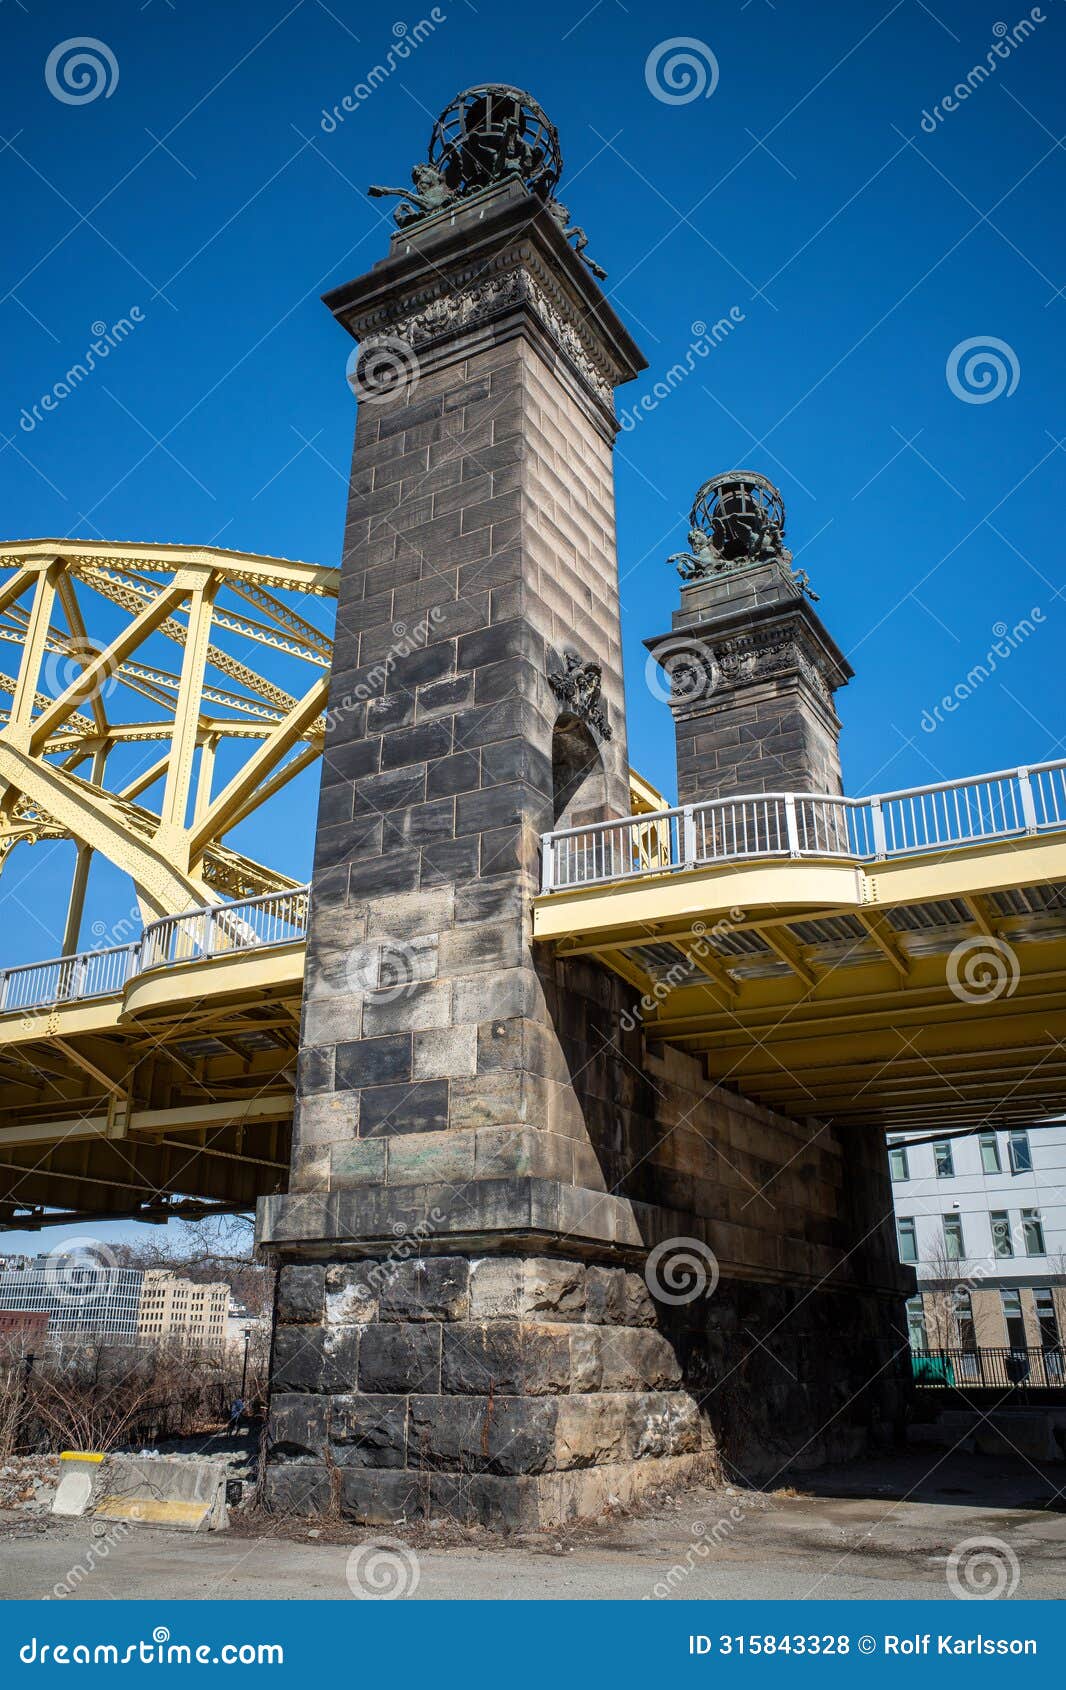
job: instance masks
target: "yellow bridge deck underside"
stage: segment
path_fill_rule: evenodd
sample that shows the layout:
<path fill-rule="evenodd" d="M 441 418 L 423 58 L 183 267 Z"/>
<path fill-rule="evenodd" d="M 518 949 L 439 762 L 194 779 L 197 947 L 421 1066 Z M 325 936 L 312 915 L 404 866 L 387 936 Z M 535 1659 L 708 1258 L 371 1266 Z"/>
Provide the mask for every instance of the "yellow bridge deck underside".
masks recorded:
<path fill-rule="evenodd" d="M 670 1041 L 704 1057 L 708 1078 L 794 1116 L 829 1118 L 847 1127 L 904 1130 L 1004 1124 L 1066 1111 L 1066 838 L 1032 837 L 877 863 L 772 860 L 740 863 L 551 893 L 534 903 L 534 935 L 564 957 L 593 956 L 636 988 L 648 1038 Z M 297 942 L 151 970 L 109 998 L 0 1015 L 0 1225 L 33 1204 L 87 1214 L 118 1213 L 180 1193 L 240 1206 L 286 1186 L 305 947 Z"/>

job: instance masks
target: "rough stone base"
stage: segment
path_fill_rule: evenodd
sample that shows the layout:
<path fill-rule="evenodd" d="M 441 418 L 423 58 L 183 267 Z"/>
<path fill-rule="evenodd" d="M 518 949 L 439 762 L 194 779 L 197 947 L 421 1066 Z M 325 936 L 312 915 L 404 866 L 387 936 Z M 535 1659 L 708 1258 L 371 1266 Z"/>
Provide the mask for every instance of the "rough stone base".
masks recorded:
<path fill-rule="evenodd" d="M 711 1459 L 695 1400 L 681 1388 L 681 1370 L 672 1345 L 656 1327 L 656 1310 L 642 1277 L 626 1270 L 550 1258 L 437 1256 L 408 1260 L 284 1266 L 280 1273 L 268 1429 L 267 1507 L 304 1514 L 332 1511 L 369 1525 L 432 1517 L 522 1530 L 600 1511 L 612 1494 L 621 1500 L 706 1470 Z"/>
<path fill-rule="evenodd" d="M 306 1517 L 333 1513 L 358 1524 L 385 1525 L 446 1520 L 502 1532 L 531 1531 L 600 1515 L 607 1507 L 626 1503 L 655 1491 L 680 1489 L 719 1477 L 713 1453 L 695 1453 L 681 1456 L 659 1457 L 550 1474 L 505 1476 L 341 1469 L 314 1462 L 273 1467 L 267 1473 L 264 1504 L 270 1512 Z"/>

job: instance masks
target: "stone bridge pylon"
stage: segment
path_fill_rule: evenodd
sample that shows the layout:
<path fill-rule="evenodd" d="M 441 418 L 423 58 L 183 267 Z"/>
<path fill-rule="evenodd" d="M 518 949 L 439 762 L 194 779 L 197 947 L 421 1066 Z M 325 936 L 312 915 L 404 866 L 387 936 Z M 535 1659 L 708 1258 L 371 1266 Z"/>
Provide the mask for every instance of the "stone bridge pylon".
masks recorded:
<path fill-rule="evenodd" d="M 554 128 L 526 94 L 496 86 L 463 93 L 435 127 L 428 160 L 401 199 L 388 256 L 326 301 L 359 348 L 349 363 L 358 409 L 318 818 L 290 1190 L 260 1202 L 259 1242 L 281 1265 L 272 1374 L 268 1492 L 271 1505 L 313 1512 L 330 1503 L 365 1523 L 446 1515 L 502 1527 L 546 1525 L 658 1484 L 686 1482 L 725 1455 L 767 1472 L 796 1452 L 854 1445 L 890 1410 L 881 1350 L 899 1306 L 880 1145 L 774 1114 L 708 1083 L 699 1060 L 647 1039 L 631 987 L 592 958 L 561 959 L 531 938 L 541 832 L 629 813 L 612 471 L 613 391 L 645 366 L 584 256 L 585 238 L 553 196 L 562 165 Z"/>

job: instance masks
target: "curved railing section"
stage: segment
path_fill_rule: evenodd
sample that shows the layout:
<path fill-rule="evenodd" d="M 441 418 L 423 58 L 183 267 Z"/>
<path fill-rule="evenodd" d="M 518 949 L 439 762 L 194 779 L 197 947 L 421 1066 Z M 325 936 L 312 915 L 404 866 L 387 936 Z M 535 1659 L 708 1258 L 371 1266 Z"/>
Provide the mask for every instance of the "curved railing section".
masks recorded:
<path fill-rule="evenodd" d="M 542 836 L 542 891 L 546 893 L 751 859 L 818 858 L 866 862 L 1066 828 L 1066 763 L 1065 759 L 951 782 L 943 782 L 859 799 L 810 793 L 771 793 L 724 798 L 580 827 L 557 830 Z"/>
<path fill-rule="evenodd" d="M 155 968 L 205 960 L 229 952 L 269 948 L 306 937 L 309 889 L 308 885 L 243 900 L 196 909 L 149 923 L 138 941 L 0 971 L 0 1015 L 44 1008 L 117 994 L 136 976 Z"/>

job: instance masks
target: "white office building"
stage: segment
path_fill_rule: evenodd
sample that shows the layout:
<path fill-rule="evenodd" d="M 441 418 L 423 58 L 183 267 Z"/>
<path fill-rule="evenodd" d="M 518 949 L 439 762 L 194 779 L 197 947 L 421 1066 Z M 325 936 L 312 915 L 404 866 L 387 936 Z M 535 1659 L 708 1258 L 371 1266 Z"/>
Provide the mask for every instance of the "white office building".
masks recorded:
<path fill-rule="evenodd" d="M 889 1135 L 888 1150 L 901 1261 L 915 1266 L 919 1293 L 907 1304 L 911 1341 L 914 1350 L 1030 1352 L 1037 1374 L 1046 1373 L 1048 1383 L 1060 1383 L 1064 1372 L 1061 1344 L 1066 1330 L 1066 1123 L 1065 1119 L 1048 1126 L 993 1131 L 931 1141 L 929 1134 Z"/>
<path fill-rule="evenodd" d="M 48 1336 L 89 1335 L 114 1341 L 133 1340 L 137 1334 L 143 1274 L 141 1270 L 91 1264 L 84 1256 L 54 1254 L 21 1261 L 13 1258 L 0 1273 L 0 1311 L 43 1312 L 48 1315 Z"/>

